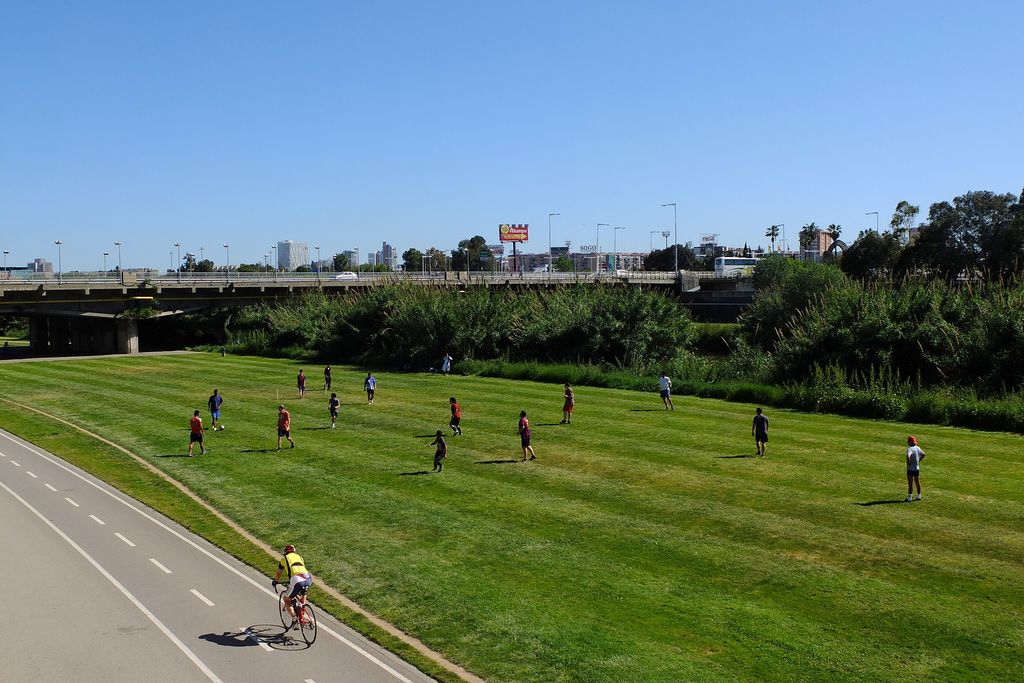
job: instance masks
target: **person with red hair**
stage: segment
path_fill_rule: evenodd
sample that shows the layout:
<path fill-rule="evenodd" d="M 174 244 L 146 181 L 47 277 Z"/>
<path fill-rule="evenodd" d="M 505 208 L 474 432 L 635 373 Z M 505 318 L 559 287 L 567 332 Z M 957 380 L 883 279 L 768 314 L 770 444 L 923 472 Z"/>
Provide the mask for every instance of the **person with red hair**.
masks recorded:
<path fill-rule="evenodd" d="M 908 447 L 906 454 L 907 480 L 908 493 L 905 502 L 910 502 L 915 499 L 912 496 L 915 484 L 917 493 L 916 500 L 921 501 L 921 487 L 919 478 L 920 470 L 920 463 L 925 459 L 926 454 L 918 445 L 917 439 L 912 435 L 907 438 Z"/>

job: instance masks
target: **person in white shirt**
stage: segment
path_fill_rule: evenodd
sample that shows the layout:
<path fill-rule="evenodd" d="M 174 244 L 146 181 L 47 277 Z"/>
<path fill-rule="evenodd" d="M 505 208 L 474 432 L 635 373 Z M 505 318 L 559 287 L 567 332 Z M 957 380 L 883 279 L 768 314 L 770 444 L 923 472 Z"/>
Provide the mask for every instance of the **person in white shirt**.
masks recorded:
<path fill-rule="evenodd" d="M 920 463 L 925 459 L 926 455 L 924 451 L 918 446 L 918 442 L 914 436 L 908 436 L 908 447 L 906 453 L 907 480 L 908 492 L 905 502 L 909 502 L 913 500 L 912 496 L 915 484 L 917 492 L 916 500 L 921 501 L 921 487 L 919 478 L 920 470 Z"/>
<path fill-rule="evenodd" d="M 672 383 L 669 377 L 663 372 L 662 372 L 659 379 L 660 395 L 666 410 L 674 410 L 674 406 L 671 399 L 671 389 Z"/>

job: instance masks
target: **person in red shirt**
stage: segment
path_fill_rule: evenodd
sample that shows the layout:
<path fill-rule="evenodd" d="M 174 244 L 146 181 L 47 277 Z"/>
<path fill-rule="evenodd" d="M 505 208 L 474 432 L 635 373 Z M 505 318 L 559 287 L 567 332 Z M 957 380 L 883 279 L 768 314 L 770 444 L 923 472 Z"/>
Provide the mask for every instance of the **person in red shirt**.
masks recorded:
<path fill-rule="evenodd" d="M 462 435 L 462 432 L 460 424 L 461 420 L 461 407 L 454 396 L 449 398 L 451 411 L 451 419 L 449 425 L 453 432 L 453 436 L 458 435 Z"/>
<path fill-rule="evenodd" d="M 531 444 L 532 433 L 530 427 L 526 411 L 521 411 L 518 427 L 518 432 L 521 438 L 521 444 L 523 451 L 523 456 L 522 461 L 526 461 L 528 452 L 530 456 L 530 460 L 537 459 Z"/>
<path fill-rule="evenodd" d="M 193 448 L 195 443 L 199 443 L 201 450 L 201 454 L 205 455 L 207 451 L 204 446 L 204 429 L 199 410 L 195 410 L 193 415 L 189 422 L 190 428 L 190 438 L 188 448 L 188 457 L 193 457 Z"/>
<path fill-rule="evenodd" d="M 290 413 L 285 408 L 283 404 L 278 405 L 278 418 L 277 431 L 278 435 L 277 442 L 277 451 L 281 452 L 281 441 L 282 437 L 288 440 L 293 449 L 296 444 L 290 436 Z"/>

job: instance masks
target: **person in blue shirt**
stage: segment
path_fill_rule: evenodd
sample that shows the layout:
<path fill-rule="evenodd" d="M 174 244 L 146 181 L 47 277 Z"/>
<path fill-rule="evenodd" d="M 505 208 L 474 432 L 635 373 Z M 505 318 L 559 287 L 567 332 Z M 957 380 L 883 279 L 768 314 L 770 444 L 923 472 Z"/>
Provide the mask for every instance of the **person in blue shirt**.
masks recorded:
<path fill-rule="evenodd" d="M 223 426 L 217 424 L 220 418 L 221 408 L 223 401 L 218 389 L 214 389 L 212 394 L 208 400 L 208 406 L 211 416 L 211 427 L 213 431 L 223 430 Z"/>

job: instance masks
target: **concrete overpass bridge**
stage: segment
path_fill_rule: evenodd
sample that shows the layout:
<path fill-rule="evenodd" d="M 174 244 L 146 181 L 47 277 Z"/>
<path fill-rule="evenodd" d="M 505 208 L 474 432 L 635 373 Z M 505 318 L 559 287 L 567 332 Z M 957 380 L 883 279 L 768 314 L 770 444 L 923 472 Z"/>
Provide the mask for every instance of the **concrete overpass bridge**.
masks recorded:
<path fill-rule="evenodd" d="M 217 306 L 235 307 L 291 298 L 312 291 L 341 294 L 398 282 L 443 288 L 463 289 L 473 287 L 547 288 L 581 283 L 622 286 L 651 287 L 678 294 L 683 302 L 701 319 L 702 306 L 725 310 L 725 319 L 731 319 L 753 297 L 737 278 L 715 278 L 712 272 L 629 272 L 622 274 L 566 273 L 490 273 L 464 272 L 406 273 L 190 273 L 126 272 L 121 275 L 101 273 L 34 274 L 28 278 L 0 279 L 0 314 L 28 317 L 32 355 L 68 355 L 90 353 L 138 353 L 141 322 Z"/>

